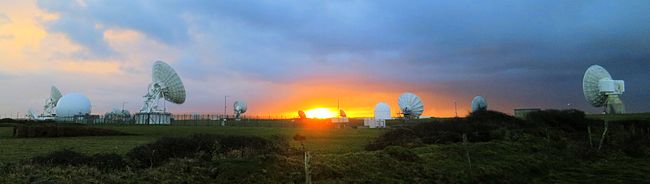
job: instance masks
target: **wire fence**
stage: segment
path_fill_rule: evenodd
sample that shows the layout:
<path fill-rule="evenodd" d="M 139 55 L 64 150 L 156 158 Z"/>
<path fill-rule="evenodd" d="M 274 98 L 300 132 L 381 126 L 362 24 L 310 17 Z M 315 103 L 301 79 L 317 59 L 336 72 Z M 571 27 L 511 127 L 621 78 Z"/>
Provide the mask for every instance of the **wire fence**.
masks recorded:
<path fill-rule="evenodd" d="M 364 118 L 352 119 L 348 122 L 342 123 L 334 123 L 329 119 L 306 119 L 275 117 L 270 118 L 261 116 L 241 116 L 239 119 L 232 115 L 206 114 L 174 114 L 169 125 L 176 126 L 228 126 L 251 127 L 303 127 L 307 126 L 330 127 L 336 127 L 341 128 L 350 127 L 355 128 L 364 126 Z M 73 123 L 93 125 L 135 125 L 136 123 L 134 116 L 130 115 L 117 116 L 113 115 L 91 115 L 87 116 L 81 116 L 65 118 L 58 118 L 54 121 L 58 123 Z"/>
<path fill-rule="evenodd" d="M 274 116 L 241 116 L 238 118 L 233 115 L 205 114 L 172 114 L 170 125 L 189 126 L 254 126 L 277 127 L 296 127 L 301 126 L 301 122 L 291 118 L 285 118 L 281 116 L 272 117 Z M 104 124 L 109 125 L 127 125 L 136 124 L 135 115 L 91 115 L 62 118 L 56 118 L 55 121 L 59 123 L 74 123 L 94 125 L 100 125 Z"/>

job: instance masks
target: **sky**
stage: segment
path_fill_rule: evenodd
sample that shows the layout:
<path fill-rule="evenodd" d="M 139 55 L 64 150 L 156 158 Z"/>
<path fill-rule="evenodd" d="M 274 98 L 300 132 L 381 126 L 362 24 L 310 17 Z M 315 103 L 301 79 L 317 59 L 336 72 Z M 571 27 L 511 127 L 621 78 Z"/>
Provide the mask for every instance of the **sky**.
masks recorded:
<path fill-rule="evenodd" d="M 40 112 L 53 84 L 64 93 L 81 92 L 90 98 L 94 114 L 101 114 L 123 105 L 132 112 L 139 110 L 151 79 L 151 68 L 156 59 L 169 63 L 181 77 L 187 90 L 187 102 L 179 105 L 167 103 L 168 110 L 175 113 L 223 113 L 225 95 L 229 114 L 236 99 L 248 102 L 248 115 L 263 116 L 297 116 L 297 111 L 322 107 L 335 109 L 338 102 L 348 115 L 356 117 L 371 116 L 375 103 L 387 102 L 394 116 L 398 112 L 397 99 L 402 92 L 413 92 L 424 101 L 424 116 L 446 117 L 455 115 L 454 102 L 461 117 L 469 112 L 471 99 L 478 94 L 485 97 L 491 109 L 512 114 L 512 108 L 574 108 L 593 113 L 601 111 L 585 102 L 582 92 L 582 77 L 587 67 L 596 64 L 606 67 L 615 79 L 625 80 L 626 90 L 622 97 L 628 112 L 650 112 L 650 12 L 650 1 L 469 1 L 403 1 L 363 0 L 341 1 L 262 0 L 179 1 L 159 0 L 71 0 L 0 0 L 0 86 L 4 89 L 0 94 L 0 117 L 24 113 L 30 108 Z"/>

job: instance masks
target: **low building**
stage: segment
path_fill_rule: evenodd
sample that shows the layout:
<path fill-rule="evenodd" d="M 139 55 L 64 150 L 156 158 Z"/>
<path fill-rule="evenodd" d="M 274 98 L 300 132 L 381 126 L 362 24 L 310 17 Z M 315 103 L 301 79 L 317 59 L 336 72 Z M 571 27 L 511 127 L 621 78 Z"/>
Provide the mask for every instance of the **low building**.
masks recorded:
<path fill-rule="evenodd" d="M 532 112 L 542 111 L 541 110 L 540 108 L 517 108 L 519 109 L 514 109 L 514 116 L 521 119 L 525 119 L 528 114 Z"/>

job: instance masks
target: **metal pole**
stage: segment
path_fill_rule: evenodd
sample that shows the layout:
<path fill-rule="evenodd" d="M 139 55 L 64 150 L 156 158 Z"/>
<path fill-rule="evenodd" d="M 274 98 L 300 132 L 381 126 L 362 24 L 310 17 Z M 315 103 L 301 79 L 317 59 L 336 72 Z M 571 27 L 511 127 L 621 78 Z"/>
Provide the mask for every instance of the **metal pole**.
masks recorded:
<path fill-rule="evenodd" d="M 228 98 L 227 94 L 225 97 L 224 95 L 224 116 L 227 117 L 227 96 Z"/>
<path fill-rule="evenodd" d="M 455 116 L 456 117 L 458 117 L 457 110 L 457 103 L 454 99 Z"/>

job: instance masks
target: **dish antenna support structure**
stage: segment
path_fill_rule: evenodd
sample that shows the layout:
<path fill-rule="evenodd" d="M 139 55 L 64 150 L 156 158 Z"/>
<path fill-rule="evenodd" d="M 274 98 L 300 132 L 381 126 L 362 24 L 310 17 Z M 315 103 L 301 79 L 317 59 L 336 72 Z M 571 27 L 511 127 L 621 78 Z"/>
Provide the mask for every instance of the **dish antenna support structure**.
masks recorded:
<path fill-rule="evenodd" d="M 247 104 L 243 101 L 235 101 L 234 105 L 233 106 L 234 112 L 237 119 L 239 119 L 241 115 L 247 111 Z"/>
<path fill-rule="evenodd" d="M 57 106 L 58 102 L 62 97 L 62 95 L 60 91 L 54 86 L 51 87 L 50 96 L 44 100 L 43 111 L 41 114 L 37 114 L 34 110 L 30 109 L 27 111 L 26 115 L 28 119 L 37 120 L 42 120 L 55 119 L 56 115 L 56 113 L 55 109 Z"/>
<path fill-rule="evenodd" d="M 43 107 L 44 108 L 42 116 L 51 116 L 51 117 L 55 116 L 55 112 L 54 108 L 56 107 L 59 100 L 62 96 L 61 92 L 54 86 L 51 87 L 50 97 L 45 100 L 45 103 Z"/>
<path fill-rule="evenodd" d="M 625 113 L 625 108 L 623 103 L 620 98 L 620 96 L 625 90 L 624 80 L 613 80 L 608 71 L 599 65 L 591 65 L 586 71 L 583 78 L 583 93 L 587 102 L 588 102 L 595 107 L 603 107 L 606 114 L 618 114 Z"/>
<path fill-rule="evenodd" d="M 407 92 L 399 96 L 398 100 L 398 104 L 400 108 L 401 112 L 401 113 L 405 119 L 418 119 L 423 112 L 424 110 L 423 103 L 419 97 L 412 93 Z"/>
<path fill-rule="evenodd" d="M 303 119 L 307 119 L 307 117 L 304 111 L 300 110 L 299 109 L 298 114 L 299 118 L 305 120 Z"/>
<path fill-rule="evenodd" d="M 164 62 L 160 61 L 156 61 L 153 66 L 152 71 L 152 81 L 148 87 L 147 93 L 143 96 L 144 100 L 144 104 L 139 113 L 135 113 L 136 124 L 171 124 L 171 113 L 167 112 L 165 106 L 161 111 L 159 104 L 160 98 L 176 104 L 184 104 L 186 97 L 186 93 L 185 88 L 180 78 L 173 68 Z"/>

